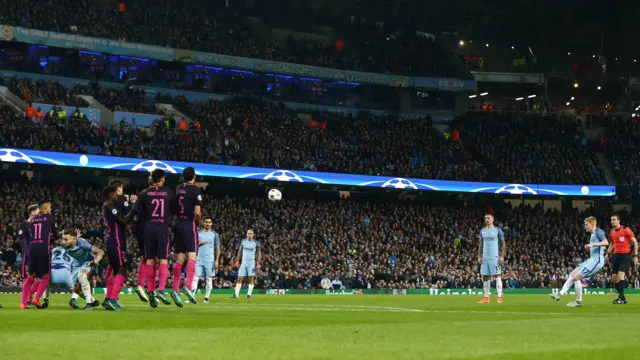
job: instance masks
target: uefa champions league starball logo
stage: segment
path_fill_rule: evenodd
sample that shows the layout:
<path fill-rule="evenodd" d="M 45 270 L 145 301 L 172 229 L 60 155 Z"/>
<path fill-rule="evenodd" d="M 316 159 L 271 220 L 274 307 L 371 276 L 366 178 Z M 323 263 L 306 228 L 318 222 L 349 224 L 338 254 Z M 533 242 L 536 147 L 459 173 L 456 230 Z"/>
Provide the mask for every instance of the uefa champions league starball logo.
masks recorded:
<path fill-rule="evenodd" d="M 4 162 L 21 163 L 35 163 L 30 157 L 23 153 L 17 150 L 5 148 L 0 148 L 0 161 Z"/>
<path fill-rule="evenodd" d="M 286 170 L 277 170 L 279 171 L 274 171 L 266 175 L 263 179 L 266 180 L 275 180 L 283 182 L 304 182 L 302 178 L 296 174 L 290 171 Z"/>
<path fill-rule="evenodd" d="M 174 168 L 167 164 L 161 161 L 153 160 L 148 160 L 137 164 L 130 170 L 137 171 L 144 171 L 151 172 L 156 169 L 161 169 L 168 173 L 176 174 L 178 172 Z"/>
<path fill-rule="evenodd" d="M 407 179 L 401 178 L 394 178 L 389 180 L 388 180 L 380 187 L 385 188 L 407 189 L 418 189 L 418 187 L 411 181 Z"/>
<path fill-rule="evenodd" d="M 502 187 L 495 191 L 495 193 L 499 194 L 503 194 L 524 195 L 536 195 L 537 193 L 536 191 L 527 186 L 519 184 L 510 184 Z"/>

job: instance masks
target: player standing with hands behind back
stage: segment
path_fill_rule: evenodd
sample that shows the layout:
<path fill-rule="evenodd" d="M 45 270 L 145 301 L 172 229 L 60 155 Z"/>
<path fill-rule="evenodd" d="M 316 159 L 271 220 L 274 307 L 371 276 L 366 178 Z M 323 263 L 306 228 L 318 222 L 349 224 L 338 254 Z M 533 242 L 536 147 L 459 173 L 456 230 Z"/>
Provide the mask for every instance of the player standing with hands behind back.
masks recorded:
<path fill-rule="evenodd" d="M 254 231 L 250 229 L 247 232 L 247 239 L 243 240 L 237 254 L 236 263 L 241 261 L 238 273 L 238 278 L 236 284 L 235 292 L 232 298 L 238 298 L 244 278 L 248 276 L 249 278 L 249 284 L 248 288 L 247 299 L 251 298 L 252 291 L 254 287 L 255 272 L 260 270 L 261 252 L 261 246 L 259 242 L 254 239 Z"/>
<path fill-rule="evenodd" d="M 497 303 L 502 304 L 502 293 L 503 287 L 501 275 L 501 268 L 504 263 L 504 259 L 506 252 L 505 238 L 502 229 L 498 228 L 494 226 L 494 216 L 490 214 L 484 216 L 485 226 L 480 232 L 480 241 L 478 249 L 478 261 L 481 265 L 481 273 L 483 280 L 484 299 L 478 302 L 480 304 L 490 304 L 489 294 L 490 296 L 491 278 L 496 281 L 497 299 Z"/>
<path fill-rule="evenodd" d="M 612 280 L 618 292 L 618 297 L 612 304 L 626 304 L 627 300 L 624 293 L 628 283 L 625 278 L 625 273 L 629 268 L 631 257 L 631 244 L 633 244 L 633 262 L 634 266 L 638 266 L 638 243 L 631 229 L 620 224 L 620 216 L 614 213 L 611 217 L 610 241 L 611 242 L 607 251 L 608 254 L 613 254 L 612 261 L 612 273 L 611 271 Z"/>

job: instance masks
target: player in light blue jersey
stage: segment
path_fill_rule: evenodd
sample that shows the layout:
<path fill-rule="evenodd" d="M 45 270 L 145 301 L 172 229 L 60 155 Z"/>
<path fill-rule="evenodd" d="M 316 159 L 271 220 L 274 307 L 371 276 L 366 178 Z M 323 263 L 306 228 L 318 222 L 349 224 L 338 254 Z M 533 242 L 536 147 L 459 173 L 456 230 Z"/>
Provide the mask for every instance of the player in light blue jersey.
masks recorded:
<path fill-rule="evenodd" d="M 480 230 L 480 240 L 478 248 L 478 261 L 481 265 L 481 274 L 483 278 L 483 283 L 484 299 L 478 302 L 480 304 L 490 304 L 489 298 L 492 278 L 496 281 L 497 302 L 502 304 L 502 295 L 503 285 L 501 275 L 501 268 L 504 263 L 504 259 L 506 252 L 505 238 L 502 229 L 498 228 L 494 226 L 494 216 L 491 214 L 484 215 L 485 227 Z"/>
<path fill-rule="evenodd" d="M 240 266 L 238 272 L 238 278 L 236 283 L 235 292 L 232 298 L 238 298 L 244 278 L 248 276 L 249 278 L 249 284 L 248 288 L 247 299 L 251 298 L 252 291 L 254 287 L 254 283 L 256 272 L 260 270 L 261 252 L 261 246 L 259 242 L 254 239 L 254 231 L 250 229 L 247 232 L 247 238 L 242 241 L 237 253 L 236 263 L 240 262 Z"/>
<path fill-rule="evenodd" d="M 203 229 L 198 232 L 199 249 L 198 249 L 195 274 L 191 288 L 194 290 L 194 297 L 197 290 L 198 279 L 201 277 L 206 277 L 206 292 L 204 300 L 204 303 L 209 303 L 209 299 L 213 286 L 213 278 L 216 274 L 216 270 L 219 263 L 220 251 L 220 237 L 218 233 L 212 230 L 213 220 L 211 217 L 204 217 Z"/>
<path fill-rule="evenodd" d="M 66 252 L 65 247 L 59 246 L 51 250 L 51 284 L 56 285 L 63 286 L 73 292 L 73 285 L 71 269 L 72 265 L 72 259 Z"/>
<path fill-rule="evenodd" d="M 71 259 L 71 271 L 72 283 L 80 286 L 82 294 L 86 301 L 85 310 L 91 310 L 95 307 L 100 306 L 100 302 L 95 299 L 91 296 L 91 289 L 89 281 L 89 276 L 91 272 L 91 267 L 95 266 L 100 262 L 104 255 L 104 251 L 94 246 L 79 236 L 79 231 L 72 229 L 65 229 L 62 234 L 63 245 L 66 251 L 67 256 Z M 70 305 L 75 308 L 79 309 L 76 299 L 72 299 Z"/>
<path fill-rule="evenodd" d="M 585 245 L 585 249 L 589 250 L 591 256 L 571 272 L 561 291 L 551 295 L 554 300 L 560 301 L 561 297 L 567 294 L 572 285 L 574 286 L 576 295 L 576 302 L 571 302 L 566 306 L 573 307 L 581 307 L 582 303 L 582 279 L 589 279 L 602 269 L 605 263 L 605 252 L 609 243 L 603 230 L 597 227 L 597 219 L 594 217 L 589 217 L 584 220 L 584 227 L 586 231 L 590 233 L 590 239 L 589 243 Z"/>

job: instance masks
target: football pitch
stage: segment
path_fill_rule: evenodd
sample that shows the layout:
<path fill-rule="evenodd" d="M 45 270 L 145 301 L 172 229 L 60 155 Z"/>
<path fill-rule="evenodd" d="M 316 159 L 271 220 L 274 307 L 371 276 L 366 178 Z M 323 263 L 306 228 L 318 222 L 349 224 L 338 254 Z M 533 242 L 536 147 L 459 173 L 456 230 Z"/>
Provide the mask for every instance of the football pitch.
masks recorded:
<path fill-rule="evenodd" d="M 631 358 L 640 352 L 640 344 L 637 339 L 640 328 L 640 296 L 630 295 L 628 305 L 612 305 L 613 296 L 585 296 L 583 308 L 569 308 L 563 305 L 574 296 L 567 296 L 560 304 L 543 295 L 507 295 L 503 304 L 478 305 L 476 296 L 394 296 L 374 295 L 352 296 L 292 295 L 278 296 L 256 295 L 250 300 L 217 295 L 210 304 L 187 304 L 181 309 L 160 304 L 157 309 L 151 309 L 134 295 L 124 295 L 120 298 L 124 308 L 119 312 L 73 310 L 67 304 L 69 298 L 65 295 L 54 295 L 47 310 L 18 310 L 18 295 L 0 295 L 0 326 L 0 359 L 11 359 L 186 359 L 493 359 L 600 359 Z"/>

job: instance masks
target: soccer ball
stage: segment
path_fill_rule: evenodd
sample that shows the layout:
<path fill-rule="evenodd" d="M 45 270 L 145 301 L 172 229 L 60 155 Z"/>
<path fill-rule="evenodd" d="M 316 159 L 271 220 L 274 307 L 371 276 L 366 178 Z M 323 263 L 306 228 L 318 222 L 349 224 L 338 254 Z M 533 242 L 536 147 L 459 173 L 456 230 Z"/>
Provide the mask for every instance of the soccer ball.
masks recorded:
<path fill-rule="evenodd" d="M 17 150 L 5 148 L 0 148 L 0 162 L 24 163 L 35 163 L 30 157 L 23 153 Z"/>
<path fill-rule="evenodd" d="M 264 177 L 264 180 L 275 180 L 285 182 L 304 182 L 302 178 L 301 178 L 296 174 L 290 171 L 286 170 L 279 170 L 271 172 Z"/>
<path fill-rule="evenodd" d="M 495 193 L 506 193 L 516 195 L 536 195 L 537 193 L 536 191 L 527 186 L 519 184 L 510 184 L 502 187 L 498 189 Z"/>
<path fill-rule="evenodd" d="M 282 198 L 282 194 L 280 190 L 276 189 L 271 189 L 268 193 L 268 199 L 271 201 L 276 202 L 281 200 Z"/>
<path fill-rule="evenodd" d="M 130 170 L 137 171 L 144 171 L 151 172 L 156 169 L 161 169 L 168 173 L 177 174 L 176 170 L 169 165 L 161 161 L 153 160 L 148 160 L 137 164 Z"/>
<path fill-rule="evenodd" d="M 409 180 L 402 178 L 394 178 L 385 182 L 382 186 L 384 188 L 408 189 L 418 189 L 418 188 L 414 183 Z"/>

